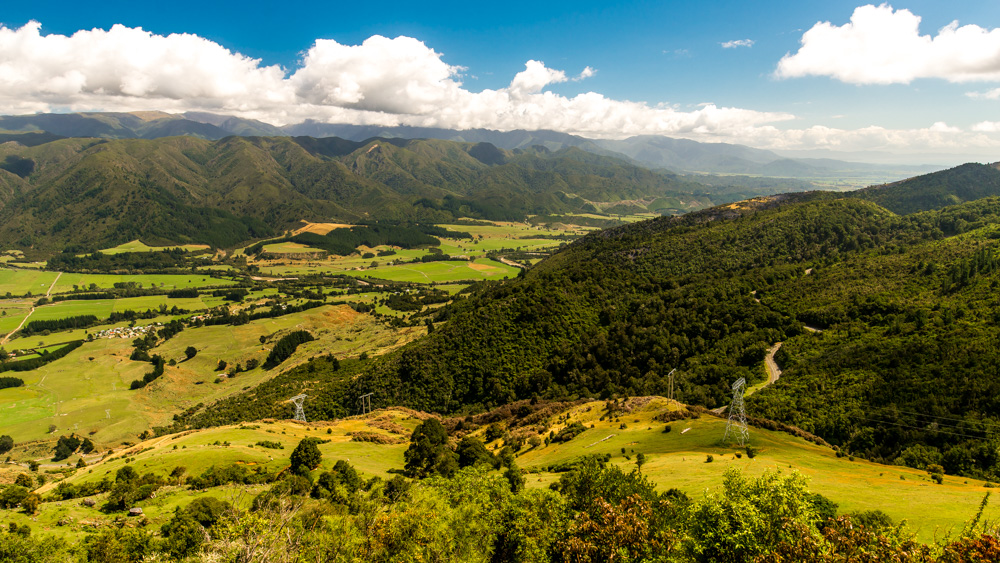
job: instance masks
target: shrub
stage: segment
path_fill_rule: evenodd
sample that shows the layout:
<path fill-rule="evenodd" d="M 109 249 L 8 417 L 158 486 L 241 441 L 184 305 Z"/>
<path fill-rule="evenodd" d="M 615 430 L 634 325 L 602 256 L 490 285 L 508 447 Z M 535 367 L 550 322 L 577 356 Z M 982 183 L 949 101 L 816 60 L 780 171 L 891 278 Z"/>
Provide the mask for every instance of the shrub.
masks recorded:
<path fill-rule="evenodd" d="M 5 454 L 13 449 L 14 445 L 14 442 L 11 436 L 7 435 L 2 435 L 0 438 L 0 454 Z"/>
<path fill-rule="evenodd" d="M 708 454 L 706 458 L 706 463 L 710 463 L 714 461 L 714 456 L 710 454 Z"/>

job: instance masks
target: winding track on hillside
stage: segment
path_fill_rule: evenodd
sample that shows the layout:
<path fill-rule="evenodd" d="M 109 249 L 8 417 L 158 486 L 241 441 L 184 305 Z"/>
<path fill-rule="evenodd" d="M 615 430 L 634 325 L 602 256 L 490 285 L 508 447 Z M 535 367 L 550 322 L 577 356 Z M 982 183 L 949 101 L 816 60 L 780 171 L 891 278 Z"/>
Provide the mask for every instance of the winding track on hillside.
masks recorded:
<path fill-rule="evenodd" d="M 780 369 L 774 360 L 775 353 L 779 350 L 783 343 L 781 342 L 777 342 L 769 349 L 765 357 L 765 365 L 768 376 L 767 382 L 759 389 L 761 389 L 774 383 L 780 378 L 781 373 Z"/>

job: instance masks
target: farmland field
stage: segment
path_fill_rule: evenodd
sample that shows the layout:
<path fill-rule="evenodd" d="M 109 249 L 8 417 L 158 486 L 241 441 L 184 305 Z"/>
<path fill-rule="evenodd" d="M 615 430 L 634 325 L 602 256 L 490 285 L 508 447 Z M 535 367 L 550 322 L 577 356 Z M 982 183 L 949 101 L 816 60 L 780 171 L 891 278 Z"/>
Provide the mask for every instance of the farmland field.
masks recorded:
<path fill-rule="evenodd" d="M 507 277 L 515 277 L 520 269 L 491 260 L 480 259 L 473 262 L 459 261 L 447 261 L 385 266 L 359 271 L 346 272 L 351 276 L 378 278 L 393 281 L 425 283 L 434 283 L 473 280 L 501 279 Z"/>
<path fill-rule="evenodd" d="M 149 246 L 138 240 L 136 240 L 108 249 L 104 249 L 99 252 L 106 254 L 116 254 L 128 252 L 154 252 L 167 250 L 176 248 L 180 248 L 189 251 L 195 251 L 206 250 L 210 248 L 208 245 L 196 245 L 198 244 L 187 245 L 167 246 L 157 247 Z"/>
<path fill-rule="evenodd" d="M 176 289 L 231 285 L 236 282 L 228 279 L 213 278 L 207 274 L 199 272 L 190 274 L 148 274 L 126 275 L 104 274 L 87 274 L 65 273 L 60 276 L 52 293 L 61 293 L 73 291 L 74 287 L 87 288 L 92 284 L 102 289 L 113 288 L 115 283 L 137 282 L 146 288 L 157 287 L 167 290 Z M 46 272 L 39 273 L 51 273 L 54 278 L 55 273 Z"/>
<path fill-rule="evenodd" d="M 315 355 L 333 353 L 340 357 L 356 356 L 362 352 L 376 354 L 400 345 L 424 333 L 424 328 L 388 329 L 370 316 L 357 314 L 347 306 L 328 306 L 270 319 L 263 319 L 239 326 L 226 325 L 189 328 L 151 351 L 177 361 L 177 366 L 167 366 L 164 376 L 141 390 L 129 391 L 129 383 L 151 370 L 150 363 L 129 360 L 132 349 L 131 339 L 99 339 L 85 344 L 65 357 L 36 370 L 20 373 L 26 387 L 0 390 L 5 433 L 18 436 L 18 441 L 44 439 L 48 436 L 47 428 L 51 423 L 61 432 L 94 432 L 94 439 L 103 442 L 114 442 L 133 437 L 151 426 L 165 424 L 173 414 L 201 402 L 209 402 L 258 383 Z M 267 371 L 257 368 L 215 383 L 217 362 L 224 359 L 231 365 L 244 364 L 252 358 L 262 363 L 270 347 L 260 344 L 260 337 L 292 330 L 308 330 L 318 339 L 301 346 L 278 370 Z M 52 343 L 83 337 L 84 331 L 67 331 L 47 336 L 14 340 L 7 346 L 13 348 L 31 347 L 41 341 Z M 190 345 L 198 350 L 197 356 L 185 362 L 184 350 Z M 111 409 L 111 419 L 104 409 Z"/>
<path fill-rule="evenodd" d="M 260 268 L 261 275 L 277 277 L 345 273 L 360 277 L 371 276 L 389 280 L 420 283 L 437 283 L 443 281 L 495 279 L 516 275 L 516 270 L 511 273 L 509 267 L 501 265 L 499 270 L 483 276 L 483 270 L 469 275 L 455 277 L 438 268 L 426 268 L 426 264 L 411 262 L 432 253 L 429 249 L 400 249 L 387 246 L 361 247 L 351 256 L 331 256 L 321 259 L 295 260 L 292 255 L 313 252 L 319 250 L 296 243 L 275 243 L 264 247 L 270 252 L 290 255 L 277 259 L 258 260 L 253 263 Z M 473 236 L 474 240 L 464 239 L 440 238 L 440 245 L 434 249 L 450 256 L 476 259 L 480 263 L 487 253 L 505 251 L 547 254 L 568 241 L 558 238 L 539 238 L 586 234 L 593 228 L 550 229 L 523 223 L 497 223 L 489 225 L 467 225 L 459 223 L 439 226 L 457 232 L 467 232 Z M 392 255 L 381 256 L 377 254 L 392 250 Z M 366 252 L 374 255 L 364 259 Z M 410 272 L 395 271 L 409 268 Z M 374 270 L 379 271 L 378 275 L 370 274 Z M 487 266 L 495 263 L 484 262 Z"/>
<path fill-rule="evenodd" d="M 56 272 L 4 268 L 0 268 L 0 295 L 8 293 L 16 295 L 22 295 L 30 292 L 34 295 L 44 295 L 58 275 Z"/>

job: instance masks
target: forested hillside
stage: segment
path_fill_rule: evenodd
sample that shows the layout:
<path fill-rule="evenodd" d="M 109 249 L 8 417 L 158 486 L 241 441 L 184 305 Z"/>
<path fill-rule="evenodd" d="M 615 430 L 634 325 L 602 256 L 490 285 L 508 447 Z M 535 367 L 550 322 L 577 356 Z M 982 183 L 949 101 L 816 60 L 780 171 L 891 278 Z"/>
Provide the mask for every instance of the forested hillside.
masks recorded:
<path fill-rule="evenodd" d="M 64 139 L 30 146 L 11 141 L 0 146 L 0 243 L 7 248 L 53 250 L 72 245 L 83 250 L 107 247 L 140 238 L 149 244 L 201 243 L 224 247 L 279 232 L 303 220 L 353 222 L 392 221 L 433 223 L 468 217 L 496 220 L 523 220 L 530 214 L 595 212 L 600 205 L 626 201 L 631 210 L 669 198 L 689 209 L 713 204 L 712 188 L 573 148 L 552 153 L 543 147 L 509 151 L 491 145 L 432 140 L 374 139 L 362 142 L 302 137 L 228 137 L 214 142 L 187 136 L 147 140 Z"/>
<path fill-rule="evenodd" d="M 991 198 L 902 217 L 865 200 L 818 193 L 773 197 L 601 231 L 578 241 L 514 281 L 481 286 L 470 297 L 436 313 L 434 319 L 446 322 L 426 338 L 379 359 L 346 365 L 335 374 L 321 361 L 304 368 L 188 421 L 196 426 L 235 419 L 252 411 L 256 417 L 284 412 L 275 400 L 301 388 L 313 394 L 313 416 L 326 417 L 351 413 L 357 395 L 373 391 L 381 405 L 406 405 L 442 412 L 471 411 L 519 399 L 665 394 L 667 373 L 675 367 L 679 400 L 715 408 L 729 402 L 731 383 L 740 377 L 762 382 L 764 351 L 776 342 L 785 342 L 777 358 L 784 371 L 778 383 L 748 398 L 749 413 L 801 426 L 856 455 L 917 466 L 940 463 L 950 472 L 997 477 L 995 426 L 1000 417 L 998 370 L 1000 366 L 996 288 L 1000 285 L 1000 198 Z"/>
<path fill-rule="evenodd" d="M 957 167 L 882 186 L 874 186 L 855 192 L 857 196 L 877 203 L 897 213 L 906 214 L 934 209 L 991 196 L 1000 196 L 1000 170 L 997 163 L 991 164 L 968 163 Z"/>

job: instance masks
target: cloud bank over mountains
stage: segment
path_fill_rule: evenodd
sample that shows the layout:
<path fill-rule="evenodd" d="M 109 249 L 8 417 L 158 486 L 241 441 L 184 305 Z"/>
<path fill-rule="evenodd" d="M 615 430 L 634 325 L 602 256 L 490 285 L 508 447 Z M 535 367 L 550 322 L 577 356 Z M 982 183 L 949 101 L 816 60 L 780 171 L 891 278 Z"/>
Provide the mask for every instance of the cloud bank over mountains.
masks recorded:
<path fill-rule="evenodd" d="M 551 85 L 588 79 L 598 71 L 588 66 L 575 76 L 530 59 L 505 88 L 472 91 L 462 84 L 463 68 L 446 63 L 443 55 L 416 38 L 372 36 L 359 45 L 345 45 L 333 40 L 317 39 L 292 70 L 268 65 L 192 34 L 157 35 L 141 29 L 116 25 L 108 30 L 81 30 L 70 36 L 42 33 L 40 24 L 32 21 L 18 29 L 0 26 L 0 114 L 64 111 L 127 111 L 156 109 L 170 112 L 203 111 L 235 115 L 281 125 L 312 119 L 323 122 L 374 125 L 403 125 L 460 129 L 550 129 L 596 138 L 617 138 L 648 134 L 747 144 L 763 148 L 920 151 L 961 149 L 965 147 L 1000 148 L 1000 140 L 988 125 L 968 132 L 941 124 L 911 130 L 889 130 L 878 127 L 847 130 L 818 126 L 798 129 L 776 126 L 797 119 L 790 113 L 703 104 L 687 110 L 674 105 L 612 99 L 591 91 L 570 97 L 550 91 Z M 919 18 L 902 9 L 859 7 L 851 23 L 840 28 L 820 23 L 803 35 L 803 48 L 780 61 L 777 74 L 783 77 L 822 73 L 842 79 L 873 80 L 876 73 L 859 68 L 848 50 L 846 61 L 816 55 L 829 46 L 866 40 L 871 17 L 892 20 L 895 40 L 915 31 Z M 945 28 L 930 44 L 929 53 L 946 53 L 888 76 L 894 81 L 938 74 L 954 80 L 974 80 L 976 76 L 1000 76 L 1000 68 L 986 64 L 982 52 L 968 53 L 951 76 L 938 68 L 962 38 L 973 37 L 981 47 L 1000 39 L 1000 32 L 969 26 Z M 903 55 L 890 45 L 884 60 Z"/>

